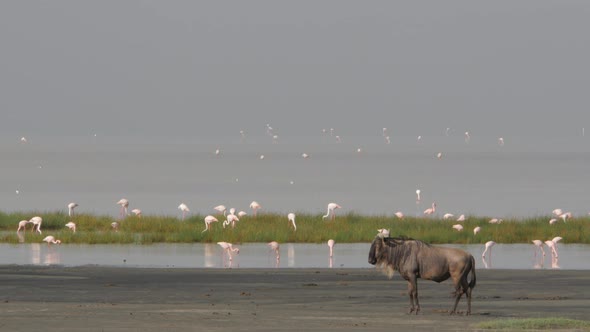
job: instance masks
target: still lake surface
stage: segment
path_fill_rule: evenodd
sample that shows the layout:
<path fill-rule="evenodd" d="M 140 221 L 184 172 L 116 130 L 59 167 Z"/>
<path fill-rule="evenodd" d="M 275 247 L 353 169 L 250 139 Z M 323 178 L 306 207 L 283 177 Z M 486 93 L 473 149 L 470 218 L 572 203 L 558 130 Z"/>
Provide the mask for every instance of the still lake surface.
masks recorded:
<path fill-rule="evenodd" d="M 280 259 L 277 263 L 275 254 L 263 243 L 250 243 L 239 245 L 240 253 L 234 256 L 231 262 L 224 256 L 221 247 L 216 244 L 170 244 L 136 245 L 80 245 L 68 244 L 47 246 L 40 243 L 0 244 L 0 265 L 8 264 L 23 265 L 56 265 L 69 267 L 91 265 L 118 267 L 173 268 L 267 268 L 275 267 L 282 268 L 371 268 L 367 261 L 370 243 L 335 244 L 334 255 L 330 260 L 327 244 L 297 244 L 285 243 L 280 246 Z M 453 245 L 452 247 L 464 249 L 475 256 L 477 268 L 508 269 L 561 269 L 590 270 L 590 245 L 566 244 L 559 243 L 558 248 L 558 264 L 552 265 L 550 252 L 545 248 L 547 255 L 543 261 L 541 254 L 534 258 L 534 244 L 497 244 L 492 249 L 492 256 L 486 255 L 485 264 L 482 259 L 483 245 Z"/>
<path fill-rule="evenodd" d="M 385 143 L 379 127 L 372 136 L 343 136 L 339 144 L 329 133 L 298 137 L 281 137 L 274 142 L 270 136 L 251 136 L 241 139 L 237 133 L 216 137 L 103 137 L 99 136 L 75 137 L 32 137 L 24 144 L 14 137 L 2 137 L 0 148 L 3 160 L 0 171 L 0 211 L 66 211 L 68 202 L 78 202 L 77 212 L 117 216 L 120 207 L 115 204 L 123 196 L 130 201 L 129 209 L 140 208 L 144 214 L 181 216 L 177 206 L 184 201 L 193 213 L 206 215 L 214 212 L 213 207 L 221 204 L 251 213 L 248 205 L 254 200 L 263 205 L 260 212 L 324 214 L 328 202 L 335 202 L 342 206 L 338 214 L 354 213 L 392 216 L 394 212 L 401 211 L 408 215 L 419 215 L 436 200 L 438 209 L 435 215 L 439 217 L 446 213 L 486 216 L 502 218 L 549 215 L 555 207 L 572 212 L 574 216 L 587 216 L 590 209 L 588 190 L 590 186 L 590 141 L 585 136 L 542 136 L 504 137 L 504 146 L 499 146 L 497 137 L 480 137 L 474 134 L 467 144 L 461 132 L 454 130 L 448 135 L 415 137 L 391 135 L 390 144 Z M 416 188 L 422 191 L 422 201 L 416 205 Z"/>

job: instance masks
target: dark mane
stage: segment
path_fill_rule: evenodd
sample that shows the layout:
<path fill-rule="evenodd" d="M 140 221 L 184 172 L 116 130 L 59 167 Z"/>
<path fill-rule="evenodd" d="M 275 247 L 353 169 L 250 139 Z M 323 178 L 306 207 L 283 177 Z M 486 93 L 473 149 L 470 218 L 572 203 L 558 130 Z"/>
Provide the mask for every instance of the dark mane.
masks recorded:
<path fill-rule="evenodd" d="M 390 247 L 392 247 L 402 245 L 406 243 L 406 242 L 413 241 L 420 247 L 424 246 L 429 247 L 431 247 L 431 244 L 423 241 L 414 239 L 403 235 L 399 235 L 398 237 L 388 237 L 384 238 L 385 243 Z"/>

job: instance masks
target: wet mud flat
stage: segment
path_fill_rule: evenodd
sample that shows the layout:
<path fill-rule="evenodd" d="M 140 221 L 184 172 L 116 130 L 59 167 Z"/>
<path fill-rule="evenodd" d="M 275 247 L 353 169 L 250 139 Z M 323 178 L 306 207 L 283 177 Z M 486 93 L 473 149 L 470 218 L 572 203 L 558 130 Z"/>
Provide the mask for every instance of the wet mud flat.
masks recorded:
<path fill-rule="evenodd" d="M 477 270 L 477 284 L 473 292 L 472 316 L 461 315 L 466 309 L 465 297 L 459 304 L 460 315 L 449 316 L 452 303 L 452 284 L 448 280 L 440 284 L 430 281 L 418 280 L 418 286 L 421 311 L 418 315 L 408 315 L 407 283 L 396 274 L 391 280 L 376 269 L 153 269 L 100 267 L 96 266 L 66 267 L 0 266 L 0 330 L 5 331 L 159 331 L 170 328 L 181 331 L 308 330 L 431 330 L 442 331 L 475 330 L 478 322 L 497 319 L 559 317 L 590 320 L 590 272 L 575 270 Z"/>

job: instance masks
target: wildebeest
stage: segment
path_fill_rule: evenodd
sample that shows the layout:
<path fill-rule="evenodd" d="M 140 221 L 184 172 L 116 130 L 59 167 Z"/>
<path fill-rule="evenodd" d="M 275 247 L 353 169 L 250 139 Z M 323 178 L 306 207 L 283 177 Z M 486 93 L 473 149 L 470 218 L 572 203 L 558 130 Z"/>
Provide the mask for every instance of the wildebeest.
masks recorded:
<path fill-rule="evenodd" d="M 371 246 L 368 258 L 369 263 L 385 269 L 389 277 L 393 276 L 394 271 L 398 271 L 403 278 L 408 281 L 408 288 L 410 300 L 410 306 L 409 313 L 415 312 L 416 314 L 421 310 L 418 299 L 417 278 L 439 282 L 452 278 L 455 289 L 455 301 L 454 306 L 450 314 L 454 314 L 462 294 L 465 293 L 467 298 L 467 315 L 471 314 L 471 293 L 476 284 L 475 261 L 472 255 L 460 249 L 434 246 L 419 240 L 403 237 L 394 238 L 377 235 Z M 471 271 L 471 279 L 468 283 L 468 275 Z"/>

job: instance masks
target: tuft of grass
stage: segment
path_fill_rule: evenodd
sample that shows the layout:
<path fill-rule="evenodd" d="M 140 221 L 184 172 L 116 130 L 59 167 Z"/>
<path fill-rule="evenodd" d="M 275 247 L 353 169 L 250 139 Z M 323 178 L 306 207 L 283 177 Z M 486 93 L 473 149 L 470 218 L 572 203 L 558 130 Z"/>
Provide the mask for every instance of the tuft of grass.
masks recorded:
<path fill-rule="evenodd" d="M 568 243 L 590 244 L 590 216 L 581 217 L 552 225 L 548 223 L 550 216 L 519 219 L 506 219 L 500 224 L 488 224 L 490 218 L 470 216 L 462 224 L 465 230 L 458 232 L 451 227 L 456 221 L 443 219 L 439 217 L 407 217 L 401 220 L 393 216 L 369 216 L 352 213 L 337 216 L 335 221 L 322 219 L 322 214 L 298 213 L 296 218 L 297 230 L 295 232 L 286 215 L 274 213 L 264 213 L 257 216 L 245 216 L 238 221 L 236 227 L 221 227 L 225 217 L 221 214 L 216 216 L 219 221 L 211 225 L 211 230 L 205 232 L 204 215 L 193 214 L 183 221 L 176 217 L 155 215 L 129 216 L 122 220 L 102 215 L 79 214 L 71 218 L 63 212 L 34 212 L 0 213 L 0 243 L 17 243 L 21 240 L 16 233 L 19 220 L 28 220 L 37 215 L 43 218 L 42 228 L 43 234 L 31 232 L 32 224 L 28 225 L 26 233 L 22 234 L 25 242 L 40 242 L 45 235 L 54 235 L 65 243 L 80 243 L 95 244 L 130 243 L 145 244 L 165 242 L 170 243 L 191 243 L 195 242 L 212 243 L 223 241 L 238 243 L 278 241 L 282 243 L 323 243 L 332 238 L 338 243 L 358 243 L 371 242 L 381 228 L 389 229 L 392 236 L 403 235 L 435 244 L 482 244 L 490 240 L 500 243 L 530 243 L 535 239 L 546 240 L 560 235 Z M 73 234 L 64 224 L 73 220 L 77 226 L 77 233 Z M 115 231 L 110 225 L 116 220 L 119 224 L 119 232 Z M 477 235 L 473 235 L 473 230 L 477 225 L 483 229 Z"/>
<path fill-rule="evenodd" d="M 528 318 L 524 319 L 507 319 L 488 321 L 479 323 L 476 327 L 482 329 L 505 330 L 546 330 L 573 329 L 586 331 L 590 331 L 590 322 L 588 321 L 560 318 Z"/>

